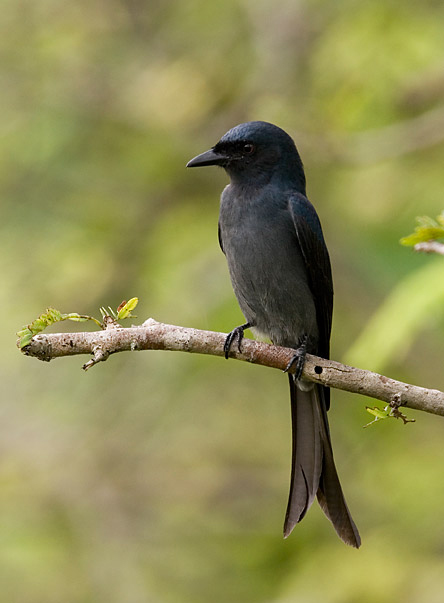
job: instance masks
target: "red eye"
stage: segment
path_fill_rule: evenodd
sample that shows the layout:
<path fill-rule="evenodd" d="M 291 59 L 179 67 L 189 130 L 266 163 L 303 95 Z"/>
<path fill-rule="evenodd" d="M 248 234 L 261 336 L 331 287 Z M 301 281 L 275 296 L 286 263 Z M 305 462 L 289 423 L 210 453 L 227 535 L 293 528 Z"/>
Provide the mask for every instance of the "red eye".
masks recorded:
<path fill-rule="evenodd" d="M 243 153 L 247 155 L 250 155 L 254 153 L 255 149 L 254 145 L 250 143 L 246 143 L 243 147 Z"/>

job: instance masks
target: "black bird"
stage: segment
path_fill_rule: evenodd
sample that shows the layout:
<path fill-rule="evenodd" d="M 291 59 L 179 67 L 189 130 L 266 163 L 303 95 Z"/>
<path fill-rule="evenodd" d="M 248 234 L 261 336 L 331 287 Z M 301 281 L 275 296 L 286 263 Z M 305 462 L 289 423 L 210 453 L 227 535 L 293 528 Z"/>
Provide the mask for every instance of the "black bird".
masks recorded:
<path fill-rule="evenodd" d="M 289 374 L 292 424 L 292 466 L 290 492 L 284 526 L 284 537 L 288 536 L 307 511 L 316 496 L 322 509 L 343 541 L 357 549 L 360 545 L 360 537 L 346 504 L 334 463 L 327 416 L 330 397 L 329 389 L 301 378 L 306 351 L 328 359 L 333 303 L 333 288 L 330 262 L 317 212 L 306 197 L 305 175 L 302 162 L 292 138 L 279 127 L 266 122 L 255 121 L 238 125 L 226 133 L 214 147 L 191 160 L 186 167 L 217 165 L 225 169 L 232 181 L 222 192 L 219 223 L 219 243 L 227 259 L 234 292 L 247 322 L 233 330 L 226 338 L 225 353 L 227 359 L 232 342 L 237 338 L 239 347 L 245 329 L 250 328 L 269 337 L 273 344 L 295 348 L 296 375 Z"/>

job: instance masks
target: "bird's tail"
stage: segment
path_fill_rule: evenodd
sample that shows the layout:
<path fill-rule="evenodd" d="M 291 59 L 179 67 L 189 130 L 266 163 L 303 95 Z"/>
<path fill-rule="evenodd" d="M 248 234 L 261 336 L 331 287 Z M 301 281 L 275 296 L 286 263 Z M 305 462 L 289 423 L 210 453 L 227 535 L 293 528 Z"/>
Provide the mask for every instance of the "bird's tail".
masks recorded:
<path fill-rule="evenodd" d="M 334 463 L 323 390 L 322 386 L 316 385 L 307 392 L 299 389 L 292 375 L 289 375 L 291 400 L 292 430 L 292 466 L 290 492 L 284 526 L 284 537 L 288 537 L 294 527 L 304 516 L 316 496 L 322 509 L 327 517 L 332 523 L 338 535 L 345 543 L 357 548 L 361 545 L 360 536 L 347 507 Z"/>

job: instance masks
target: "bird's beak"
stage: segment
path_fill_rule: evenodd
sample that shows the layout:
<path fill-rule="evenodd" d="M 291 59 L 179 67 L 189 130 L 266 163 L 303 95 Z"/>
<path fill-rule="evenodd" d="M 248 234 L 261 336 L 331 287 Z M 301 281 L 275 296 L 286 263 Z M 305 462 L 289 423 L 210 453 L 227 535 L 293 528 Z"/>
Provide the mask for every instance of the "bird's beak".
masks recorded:
<path fill-rule="evenodd" d="M 192 159 L 187 163 L 186 167 L 197 167 L 213 165 L 222 165 L 226 162 L 226 157 L 222 154 L 215 152 L 214 149 L 211 149 L 197 156 Z"/>

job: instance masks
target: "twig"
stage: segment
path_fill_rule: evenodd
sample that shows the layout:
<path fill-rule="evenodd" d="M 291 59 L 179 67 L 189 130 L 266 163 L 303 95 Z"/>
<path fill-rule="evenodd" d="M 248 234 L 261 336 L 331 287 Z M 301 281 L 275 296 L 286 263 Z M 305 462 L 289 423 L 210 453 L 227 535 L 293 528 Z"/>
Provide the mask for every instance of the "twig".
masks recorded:
<path fill-rule="evenodd" d="M 444 243 L 436 241 L 429 241 L 425 242 L 414 244 L 414 250 L 420 252 L 430 253 L 434 253 L 444 255 Z"/>
<path fill-rule="evenodd" d="M 393 398 L 389 405 L 391 409 L 390 412 L 390 416 L 398 419 L 402 419 L 403 423 L 406 424 L 410 422 L 415 422 L 415 419 L 408 419 L 405 414 L 400 411 L 399 409 L 402 404 L 402 396 L 398 392 Z"/>
<path fill-rule="evenodd" d="M 33 337 L 29 345 L 21 350 L 25 354 L 47 362 L 58 357 L 86 354 L 93 355 L 92 359 L 83 366 L 85 370 L 97 363 L 106 360 L 111 354 L 124 351 L 149 350 L 161 350 L 182 351 L 219 356 L 224 356 L 223 345 L 227 334 L 160 323 L 149 318 L 142 326 L 127 328 L 115 326 L 102 331 L 74 333 L 42 334 Z M 366 370 L 350 367 L 334 361 L 307 354 L 303 373 L 303 377 L 311 381 L 335 388 L 372 397 L 389 403 L 394 399 L 402 399 L 402 406 L 438 415 L 444 416 L 444 393 L 438 390 L 424 388 L 404 383 Z M 273 368 L 284 370 L 294 355 L 294 350 L 251 340 L 243 339 L 241 353 L 234 345 L 229 357 Z"/>

